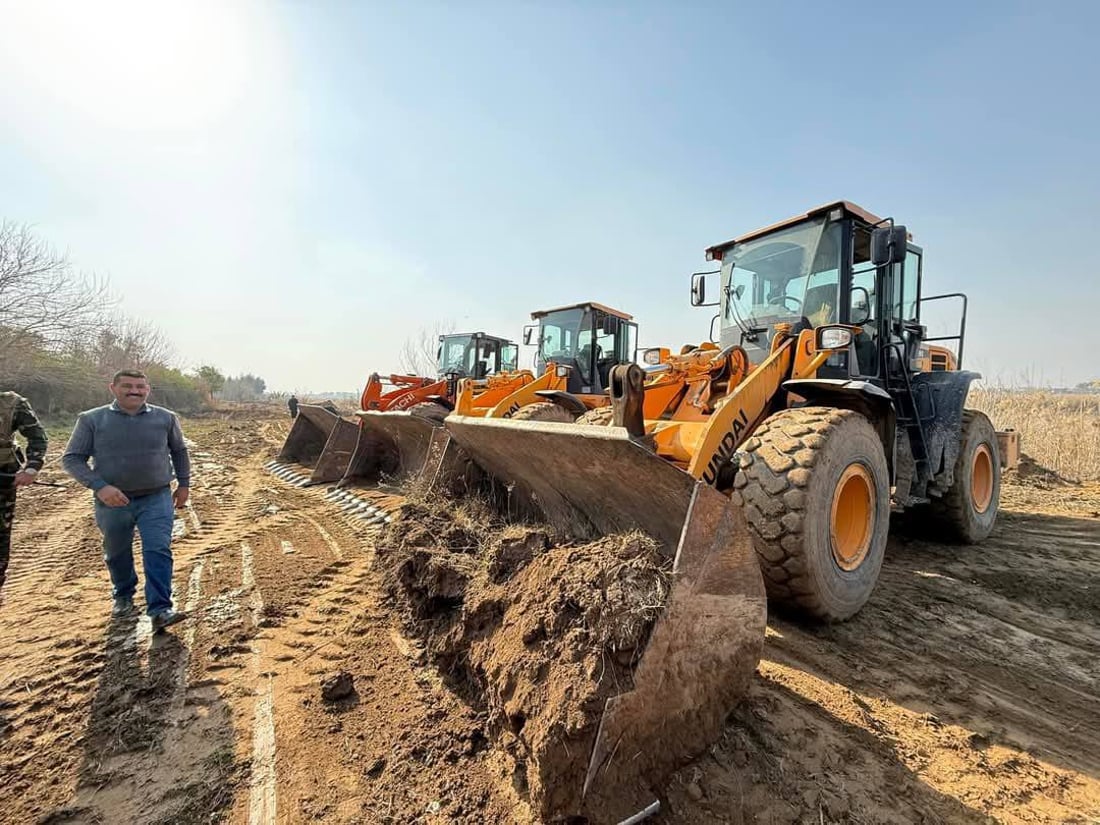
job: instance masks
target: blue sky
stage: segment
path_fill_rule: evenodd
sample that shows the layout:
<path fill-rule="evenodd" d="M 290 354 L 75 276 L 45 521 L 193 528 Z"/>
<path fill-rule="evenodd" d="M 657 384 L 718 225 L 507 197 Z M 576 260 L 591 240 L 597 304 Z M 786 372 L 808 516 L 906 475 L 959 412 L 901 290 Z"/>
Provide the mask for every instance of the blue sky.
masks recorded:
<path fill-rule="evenodd" d="M 9 4 L 0 33 L 0 102 L 7 119 L 0 136 L 1 215 L 34 225 L 84 268 L 108 275 L 127 312 L 154 321 L 173 340 L 182 363 L 258 373 L 276 390 L 353 390 L 369 372 L 395 370 L 403 341 L 441 323 L 516 337 L 533 309 L 592 298 L 635 314 L 642 344 L 678 345 L 708 336 L 709 312 L 688 305 L 688 273 L 705 267 L 704 247 L 827 201 L 845 198 L 905 223 L 925 250 L 927 291 L 966 291 L 971 299 L 967 361 L 993 381 L 1073 383 L 1100 375 L 1091 355 L 1100 348 L 1097 236 L 1100 232 L 1098 3 L 751 4 L 539 3 L 228 3 Z"/>

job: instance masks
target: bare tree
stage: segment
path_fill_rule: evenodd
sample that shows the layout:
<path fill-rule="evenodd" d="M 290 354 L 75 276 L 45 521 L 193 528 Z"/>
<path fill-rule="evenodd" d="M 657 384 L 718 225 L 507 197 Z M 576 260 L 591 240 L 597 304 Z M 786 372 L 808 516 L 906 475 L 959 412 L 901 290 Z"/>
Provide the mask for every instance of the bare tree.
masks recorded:
<path fill-rule="evenodd" d="M 120 368 L 133 367 L 142 369 L 152 366 L 170 366 L 174 358 L 174 352 L 172 346 L 162 331 L 151 323 L 116 314 L 103 321 L 95 336 L 84 350 L 93 362 L 101 375 L 107 375 Z"/>
<path fill-rule="evenodd" d="M 421 328 L 416 335 L 406 339 L 399 355 L 399 368 L 407 374 L 431 377 L 437 375 L 438 367 L 439 336 L 454 333 L 455 325 L 453 321 L 437 322 L 432 329 Z"/>
<path fill-rule="evenodd" d="M 35 350 L 58 350 L 74 342 L 88 341 L 101 324 L 104 312 L 116 302 L 109 293 L 107 280 L 77 273 L 65 255 L 57 252 L 26 225 L 5 220 L 0 223 L 0 367 L 6 369 Z"/>

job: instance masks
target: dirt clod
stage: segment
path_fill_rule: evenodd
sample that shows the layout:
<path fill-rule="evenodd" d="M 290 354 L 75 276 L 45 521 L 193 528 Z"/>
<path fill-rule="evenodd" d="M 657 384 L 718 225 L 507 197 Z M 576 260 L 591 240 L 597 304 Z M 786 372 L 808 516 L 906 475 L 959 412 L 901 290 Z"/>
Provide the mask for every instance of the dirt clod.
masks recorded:
<path fill-rule="evenodd" d="M 324 675 L 321 684 L 321 693 L 322 699 L 328 702 L 336 702 L 349 696 L 354 690 L 354 678 L 344 670 Z"/>
<path fill-rule="evenodd" d="M 1011 470 L 1005 471 L 1005 480 L 1023 486 L 1033 487 L 1039 489 L 1053 489 L 1075 485 L 1075 482 L 1065 478 L 1056 471 L 1042 465 L 1025 453 L 1021 453 L 1018 466 Z"/>
<path fill-rule="evenodd" d="M 517 787 L 543 817 L 578 813 L 588 760 L 606 700 L 630 687 L 632 668 L 668 595 L 669 565 L 652 540 L 640 534 L 617 535 L 584 545 L 559 545 L 545 529 L 499 523 L 489 512 L 446 504 L 431 507 L 421 504 L 403 515 L 423 522 L 415 526 L 398 521 L 378 542 L 377 551 L 388 595 L 408 634 L 424 643 L 429 660 L 452 688 L 487 716 L 486 736 L 511 755 L 517 767 Z"/>
<path fill-rule="evenodd" d="M 550 544 L 549 536 L 545 532 L 536 530 L 534 531 L 523 531 L 516 535 L 506 535 L 491 549 L 488 573 L 490 579 L 495 583 L 504 582 L 520 571 L 538 554 L 546 550 Z"/>

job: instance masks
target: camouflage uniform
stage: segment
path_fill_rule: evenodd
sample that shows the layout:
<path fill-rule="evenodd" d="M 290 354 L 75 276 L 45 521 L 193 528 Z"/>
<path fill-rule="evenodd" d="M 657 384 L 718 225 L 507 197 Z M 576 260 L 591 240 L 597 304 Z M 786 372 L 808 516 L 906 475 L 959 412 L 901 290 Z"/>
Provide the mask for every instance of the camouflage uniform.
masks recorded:
<path fill-rule="evenodd" d="M 0 588 L 4 582 L 10 554 L 10 539 L 16 499 L 15 474 L 22 469 L 40 470 L 43 465 L 47 447 L 47 436 L 28 401 L 14 392 L 0 392 Z M 18 431 L 27 441 L 25 464 L 22 452 L 14 443 L 13 436 Z"/>

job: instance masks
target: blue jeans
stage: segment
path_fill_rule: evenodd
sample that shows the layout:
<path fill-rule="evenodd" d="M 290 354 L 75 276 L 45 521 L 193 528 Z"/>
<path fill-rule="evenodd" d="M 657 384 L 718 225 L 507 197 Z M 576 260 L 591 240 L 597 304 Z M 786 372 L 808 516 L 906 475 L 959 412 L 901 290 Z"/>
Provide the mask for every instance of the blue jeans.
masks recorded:
<path fill-rule="evenodd" d="M 114 598 L 132 598 L 138 583 L 133 557 L 133 541 L 135 528 L 139 531 L 142 542 L 142 554 L 145 576 L 145 596 L 148 615 L 153 616 L 171 608 L 173 561 L 170 547 L 174 517 L 174 505 L 170 489 L 166 487 L 160 492 L 132 498 L 126 506 L 110 507 L 95 499 L 95 512 L 96 522 L 103 536 L 104 558 L 110 574 Z"/>

